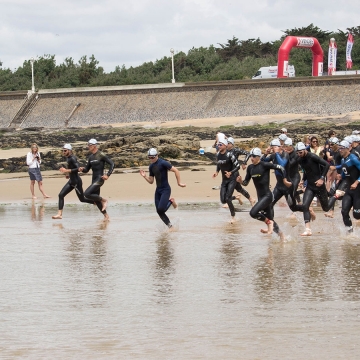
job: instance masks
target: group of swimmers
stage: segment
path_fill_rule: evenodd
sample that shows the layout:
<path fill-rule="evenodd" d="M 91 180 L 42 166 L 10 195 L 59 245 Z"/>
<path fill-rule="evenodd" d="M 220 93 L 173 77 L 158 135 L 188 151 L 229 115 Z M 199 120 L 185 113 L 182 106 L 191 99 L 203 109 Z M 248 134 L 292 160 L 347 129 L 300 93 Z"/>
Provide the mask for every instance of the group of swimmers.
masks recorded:
<path fill-rule="evenodd" d="M 100 196 L 100 190 L 105 181 L 108 180 L 114 169 L 114 164 L 111 159 L 98 149 L 98 143 L 96 139 L 90 139 L 87 144 L 90 154 L 85 167 L 81 167 L 72 151 L 72 144 L 65 144 L 62 150 L 67 162 L 67 168 L 62 167 L 58 170 L 66 175 L 69 180 L 62 189 L 59 194 L 58 209 L 58 213 L 51 218 L 56 219 L 62 219 L 65 196 L 75 189 L 79 201 L 96 205 L 101 213 L 104 215 L 104 220 L 109 221 L 109 216 L 106 209 L 107 208 L 108 200 Z M 156 181 L 155 204 L 158 215 L 167 227 L 171 228 L 172 224 L 165 213 L 171 205 L 176 208 L 177 204 L 174 198 L 171 198 L 171 189 L 168 180 L 168 171 L 174 172 L 177 182 L 180 187 L 185 187 L 186 184 L 181 183 L 180 174 L 179 170 L 167 161 L 159 157 L 156 148 L 151 148 L 148 152 L 148 157 L 150 164 L 148 177 L 144 170 L 140 170 L 140 174 L 149 184 L 153 184 L 154 180 Z M 84 192 L 79 172 L 86 173 L 92 170 L 92 183 Z M 105 175 L 104 172 L 106 164 L 109 168 Z"/>
<path fill-rule="evenodd" d="M 234 190 L 243 191 L 239 184 L 246 187 L 252 178 L 257 194 L 258 201 L 253 205 L 253 199 L 243 193 L 249 200 L 252 206 L 250 213 L 250 217 L 266 223 L 267 228 L 260 231 L 267 234 L 276 232 L 283 240 L 284 236 L 274 219 L 274 205 L 284 196 L 292 212 L 302 212 L 305 224 L 305 231 L 300 235 L 305 236 L 312 236 L 310 222 L 317 218 L 311 205 L 315 197 L 319 201 L 323 210 L 327 212 L 326 216 L 333 217 L 334 205 L 336 200 L 342 199 L 342 207 L 341 212 L 347 232 L 351 233 L 353 229 L 349 213 L 352 207 L 354 219 L 360 219 L 360 186 L 358 186 L 360 179 L 360 137 L 355 130 L 352 135 L 346 137 L 341 141 L 333 135 L 328 141 L 327 156 L 326 161 L 321 155 L 310 151 L 310 145 L 300 141 L 294 146 L 291 138 L 286 135 L 286 129 L 282 129 L 282 134 L 271 141 L 269 146 L 263 154 L 260 148 L 254 148 L 249 152 L 234 148 L 234 138 L 228 138 L 222 133 L 217 133 L 216 147 L 218 151 L 217 156 L 217 168 L 214 177 L 221 171 L 222 177 L 222 182 L 220 190 L 220 199 L 222 203 L 228 205 L 231 215 L 231 222 L 234 222 L 235 210 L 232 203 Z M 246 169 L 246 174 L 244 178 L 238 174 L 240 168 L 238 157 L 239 152 L 245 155 L 244 168 L 249 158 L 252 162 Z M 275 170 L 276 184 L 271 193 L 270 187 L 270 170 Z M 326 180 L 335 173 L 329 189 L 326 188 Z M 300 193 L 303 193 L 302 203 L 300 199 Z M 303 171 L 303 178 L 300 177 L 300 171 Z M 298 190 L 300 184 L 302 189 Z"/>
<path fill-rule="evenodd" d="M 360 136 L 355 132 L 341 141 L 333 135 L 327 142 L 326 161 L 322 156 L 311 151 L 311 145 L 300 141 L 294 146 L 292 139 L 283 130 L 278 138 L 273 139 L 264 154 L 257 146 L 249 151 L 236 148 L 234 139 L 222 133 L 217 134 L 215 145 L 217 151 L 216 170 L 212 177 L 216 178 L 221 173 L 220 201 L 230 209 L 231 223 L 235 222 L 235 209 L 232 201 L 242 195 L 248 199 L 251 205 L 250 216 L 264 223 L 268 226 L 260 231 L 266 234 L 277 233 L 282 239 L 284 235 L 274 219 L 274 205 L 284 196 L 291 211 L 303 213 L 305 229 L 301 236 L 312 236 L 310 222 L 317 218 L 311 205 L 315 197 L 328 217 L 332 217 L 336 200 L 342 200 L 342 216 L 347 232 L 354 231 L 349 213 L 352 207 L 354 219 L 360 219 L 360 145 Z M 81 167 L 73 154 L 71 144 L 64 144 L 63 153 L 67 160 L 67 168 L 60 168 L 60 172 L 65 173 L 69 179 L 59 194 L 58 213 L 51 218 L 61 220 L 64 204 L 64 197 L 74 189 L 80 201 L 96 205 L 106 221 L 110 219 L 106 211 L 108 200 L 100 196 L 100 188 L 113 172 L 115 163 L 99 149 L 96 139 L 90 139 L 87 145 L 91 154 L 85 167 Z M 150 184 L 156 183 L 155 204 L 158 215 L 165 225 L 171 229 L 172 225 L 166 213 L 170 206 L 177 207 L 175 199 L 171 197 L 171 190 L 168 180 L 168 171 L 174 172 L 179 187 L 187 186 L 181 182 L 179 170 L 169 162 L 159 157 L 157 150 L 152 147 L 147 153 L 150 164 L 148 176 L 144 170 L 140 170 L 140 175 Z M 92 170 L 92 183 L 84 192 L 80 172 L 86 173 Z M 252 178 L 257 194 L 257 201 L 242 187 L 248 185 Z M 272 192 L 270 189 L 270 170 L 275 170 L 276 184 Z M 241 161 L 237 158 L 243 154 L 242 168 L 247 172 L 243 178 L 239 173 Z M 329 188 L 325 187 L 329 179 L 333 179 Z M 106 163 L 109 168 L 105 175 L 104 171 Z M 239 195 L 233 196 L 236 189 Z M 302 202 L 299 196 L 303 193 Z M 303 179 L 299 176 L 303 171 Z M 251 164 L 246 165 L 250 158 Z"/>

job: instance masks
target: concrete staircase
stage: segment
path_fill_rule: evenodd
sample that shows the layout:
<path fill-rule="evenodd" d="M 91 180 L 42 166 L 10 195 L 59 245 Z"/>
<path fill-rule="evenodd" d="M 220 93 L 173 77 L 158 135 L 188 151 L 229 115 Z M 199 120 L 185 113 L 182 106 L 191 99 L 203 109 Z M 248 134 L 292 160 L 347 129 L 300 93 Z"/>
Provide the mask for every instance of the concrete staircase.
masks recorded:
<path fill-rule="evenodd" d="M 16 128 L 21 127 L 21 126 L 31 112 L 32 110 L 35 106 L 38 100 L 38 94 L 36 93 L 32 93 L 31 95 L 27 97 L 18 111 L 8 126 L 9 127 Z"/>

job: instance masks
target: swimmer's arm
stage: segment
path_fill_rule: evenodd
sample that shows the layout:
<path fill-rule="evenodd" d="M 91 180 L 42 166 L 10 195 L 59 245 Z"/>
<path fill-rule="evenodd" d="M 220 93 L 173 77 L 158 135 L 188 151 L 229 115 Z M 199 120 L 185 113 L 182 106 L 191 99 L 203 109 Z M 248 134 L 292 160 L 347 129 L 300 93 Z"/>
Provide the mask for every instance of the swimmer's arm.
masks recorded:
<path fill-rule="evenodd" d="M 286 166 L 288 162 L 288 158 L 286 157 L 281 157 L 279 153 L 275 153 L 275 158 L 276 156 L 277 163 L 283 167 L 285 167 Z"/>
<path fill-rule="evenodd" d="M 114 169 L 115 165 L 114 163 L 111 159 L 106 156 L 103 157 L 103 158 L 106 163 L 109 164 L 110 167 L 106 175 L 107 177 L 108 178 L 112 173 Z"/>
<path fill-rule="evenodd" d="M 249 167 L 247 169 L 246 175 L 244 180 L 241 179 L 241 177 L 240 175 L 239 177 L 240 179 L 238 179 L 243 181 L 240 181 L 240 184 L 244 186 L 247 186 L 251 178 L 251 175 Z"/>
<path fill-rule="evenodd" d="M 175 175 L 177 182 L 178 186 L 182 187 L 186 187 L 186 184 L 182 183 L 181 184 L 180 174 L 179 170 L 174 166 L 173 165 L 169 171 L 171 171 L 175 173 Z"/>
<path fill-rule="evenodd" d="M 78 171 L 81 172 L 85 173 L 89 172 L 90 168 L 91 168 L 91 164 L 89 160 L 88 161 L 85 167 L 79 167 Z"/>
<path fill-rule="evenodd" d="M 231 174 L 235 173 L 236 172 L 240 169 L 240 165 L 237 160 L 235 156 L 232 153 L 231 158 L 231 160 L 233 164 L 234 168 L 231 170 Z"/>
<path fill-rule="evenodd" d="M 146 176 L 146 172 L 144 170 L 140 170 L 140 174 L 149 184 L 153 184 L 154 180 L 154 177 L 152 176 Z"/>

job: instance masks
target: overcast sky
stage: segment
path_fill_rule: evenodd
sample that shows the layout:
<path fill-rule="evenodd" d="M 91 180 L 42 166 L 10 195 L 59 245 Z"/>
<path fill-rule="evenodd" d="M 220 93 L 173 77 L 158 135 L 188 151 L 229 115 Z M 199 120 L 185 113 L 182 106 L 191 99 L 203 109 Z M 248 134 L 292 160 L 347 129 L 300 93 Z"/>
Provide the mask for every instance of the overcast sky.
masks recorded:
<path fill-rule="evenodd" d="M 170 48 L 174 48 L 175 52 L 182 51 L 186 52 L 193 47 L 208 46 L 212 44 L 225 43 L 234 36 L 242 40 L 259 37 L 262 42 L 277 40 L 283 34 L 281 30 L 304 27 L 311 23 L 323 30 L 336 31 L 360 25 L 360 2 L 347 0 L 340 1 L 324 0 L 257 0 L 253 1 L 237 0 L 127 0 L 71 0 L 0 0 L 0 60 L 5 68 L 14 69 L 22 65 L 24 60 L 46 54 L 56 55 L 57 64 L 61 64 L 66 57 L 72 57 L 76 62 L 84 55 L 94 55 L 106 72 L 114 71 L 116 65 L 135 66 L 170 55 Z"/>

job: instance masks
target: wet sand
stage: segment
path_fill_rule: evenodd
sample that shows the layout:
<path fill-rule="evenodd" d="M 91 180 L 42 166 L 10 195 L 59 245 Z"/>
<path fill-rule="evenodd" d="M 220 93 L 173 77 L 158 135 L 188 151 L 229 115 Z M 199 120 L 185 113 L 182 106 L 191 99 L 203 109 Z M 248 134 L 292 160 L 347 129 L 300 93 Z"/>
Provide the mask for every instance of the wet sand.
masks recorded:
<path fill-rule="evenodd" d="M 308 239 L 299 237 L 299 222 L 288 218 L 289 210 L 279 205 L 274 211 L 287 237 L 283 244 L 276 237 L 260 234 L 261 223 L 249 217 L 247 210 L 236 214 L 238 221 L 230 226 L 228 211 L 217 204 L 180 205 L 178 210 L 171 209 L 167 212 L 176 230 L 170 233 L 163 226 L 152 205 L 144 205 L 111 203 L 108 208 L 113 220 L 104 224 L 97 209 L 90 205 L 67 205 L 63 221 L 53 221 L 50 216 L 57 210 L 53 203 L 29 202 L 0 206 L 2 226 L 0 265 L 2 280 L 0 284 L 0 350 L 2 358 L 109 359 L 129 358 L 134 359 L 323 359 L 358 359 L 359 325 L 360 248 L 358 228 L 352 237 L 345 237 L 338 225 L 341 221 L 338 211 L 335 220 L 320 218 L 313 224 L 314 236 Z"/>

